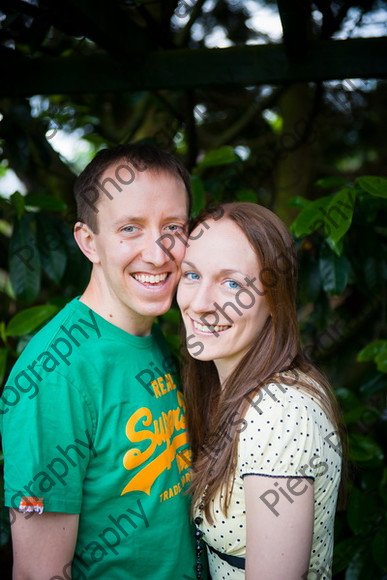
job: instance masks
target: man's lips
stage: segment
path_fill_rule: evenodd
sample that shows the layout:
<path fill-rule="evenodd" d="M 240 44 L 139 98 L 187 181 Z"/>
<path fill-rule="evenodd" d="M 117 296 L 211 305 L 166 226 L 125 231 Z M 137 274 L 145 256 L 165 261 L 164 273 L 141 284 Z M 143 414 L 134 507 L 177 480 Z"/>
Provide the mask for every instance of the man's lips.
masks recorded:
<path fill-rule="evenodd" d="M 163 272 L 165 273 L 156 274 L 134 273 L 130 275 L 137 281 L 143 284 L 152 285 L 156 285 L 164 283 L 167 278 L 169 274 L 168 272 Z"/>

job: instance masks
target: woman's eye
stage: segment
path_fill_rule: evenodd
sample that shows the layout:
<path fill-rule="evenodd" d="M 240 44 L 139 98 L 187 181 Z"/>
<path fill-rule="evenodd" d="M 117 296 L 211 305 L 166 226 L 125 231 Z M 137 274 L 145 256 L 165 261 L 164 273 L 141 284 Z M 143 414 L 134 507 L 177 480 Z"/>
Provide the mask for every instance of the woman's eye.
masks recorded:
<path fill-rule="evenodd" d="M 233 280 L 226 280 L 225 284 L 231 289 L 237 289 L 241 287 L 241 285 L 237 282 Z"/>
<path fill-rule="evenodd" d="M 198 274 L 194 272 L 189 271 L 182 274 L 183 278 L 189 280 L 197 280 L 199 279 L 199 275 Z"/>

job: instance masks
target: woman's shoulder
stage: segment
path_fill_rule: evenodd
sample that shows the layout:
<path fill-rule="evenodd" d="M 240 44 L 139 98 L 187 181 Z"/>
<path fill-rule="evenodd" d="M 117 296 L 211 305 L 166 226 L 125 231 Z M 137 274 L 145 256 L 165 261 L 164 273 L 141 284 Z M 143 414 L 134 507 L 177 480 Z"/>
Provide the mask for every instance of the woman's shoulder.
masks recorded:
<path fill-rule="evenodd" d="M 295 369 L 277 375 L 263 385 L 254 393 L 246 396 L 249 403 L 245 417 L 249 421 L 256 421 L 260 415 L 269 415 L 272 422 L 276 417 L 290 419 L 304 416 L 307 420 L 312 417 L 321 422 L 330 422 L 324 404 L 326 398 L 323 387 L 311 377 Z"/>
<path fill-rule="evenodd" d="M 249 399 L 249 405 L 239 432 L 238 461 L 240 477 L 250 473 L 254 473 L 283 476 L 296 476 L 300 472 L 309 477 L 315 477 L 317 472 L 311 459 L 315 457 L 339 463 L 339 457 L 335 451 L 339 445 L 333 425 L 320 402 L 320 395 L 324 392 L 315 380 L 310 384 L 302 378 L 290 373 L 280 375 L 264 385 Z M 310 465 L 306 472 L 301 471 L 305 465 Z"/>

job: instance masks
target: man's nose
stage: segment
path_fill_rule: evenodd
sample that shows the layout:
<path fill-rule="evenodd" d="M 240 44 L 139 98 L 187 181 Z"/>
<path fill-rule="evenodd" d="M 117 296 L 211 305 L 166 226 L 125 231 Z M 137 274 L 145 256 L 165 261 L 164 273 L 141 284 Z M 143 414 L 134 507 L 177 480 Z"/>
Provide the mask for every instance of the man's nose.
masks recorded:
<path fill-rule="evenodd" d="M 142 252 L 142 257 L 144 261 L 151 264 L 156 267 L 160 267 L 166 263 L 171 260 L 171 258 L 166 251 L 163 245 L 156 243 L 160 236 L 158 235 L 149 235 L 146 240 L 146 244 Z"/>

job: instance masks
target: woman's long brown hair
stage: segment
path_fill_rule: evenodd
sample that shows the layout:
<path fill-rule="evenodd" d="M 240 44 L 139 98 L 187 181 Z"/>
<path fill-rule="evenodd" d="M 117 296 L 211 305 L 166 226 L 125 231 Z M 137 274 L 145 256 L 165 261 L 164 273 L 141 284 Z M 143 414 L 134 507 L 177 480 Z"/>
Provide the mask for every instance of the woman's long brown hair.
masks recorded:
<path fill-rule="evenodd" d="M 212 523 L 213 519 L 210 508 L 211 500 L 220 489 L 222 496 L 222 509 L 227 516 L 236 462 L 238 441 L 244 416 L 252 399 L 258 391 L 270 382 L 289 384 L 302 388 L 318 399 L 328 416 L 345 450 L 345 442 L 337 403 L 328 381 L 304 356 L 300 340 L 296 306 L 297 258 L 293 240 L 284 223 L 268 209 L 253 203 L 241 202 L 221 205 L 204 211 L 190 224 L 190 233 L 201 223 L 206 222 L 206 228 L 211 227 L 211 220 L 229 219 L 235 222 L 246 236 L 258 259 L 259 269 L 255 275 L 266 291 L 265 296 L 271 315 L 250 349 L 221 388 L 216 368 L 213 361 L 203 362 L 191 357 L 186 347 L 184 329 L 182 329 L 182 348 L 183 360 L 182 375 L 187 408 L 188 427 L 193 455 L 193 475 L 190 490 L 193 495 L 192 506 L 202 502 L 207 519 Z M 314 379 L 321 388 L 317 386 L 309 379 Z"/>

